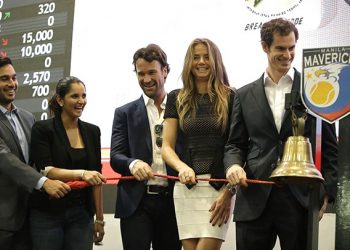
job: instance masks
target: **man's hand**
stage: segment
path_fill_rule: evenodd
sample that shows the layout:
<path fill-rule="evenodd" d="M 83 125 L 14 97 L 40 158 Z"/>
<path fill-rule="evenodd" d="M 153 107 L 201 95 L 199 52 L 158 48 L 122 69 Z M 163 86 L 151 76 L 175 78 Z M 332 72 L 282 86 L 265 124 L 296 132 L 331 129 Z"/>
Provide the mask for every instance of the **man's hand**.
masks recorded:
<path fill-rule="evenodd" d="M 233 185 L 237 185 L 248 186 L 247 182 L 245 181 L 247 180 L 245 171 L 244 170 L 240 165 L 236 164 L 234 164 L 228 169 L 226 174 L 226 178 L 232 186 Z"/>
<path fill-rule="evenodd" d="M 131 172 L 135 178 L 139 181 L 142 181 L 150 179 L 155 177 L 154 176 L 152 170 L 152 168 L 145 162 L 141 161 L 137 161 L 133 167 Z"/>
<path fill-rule="evenodd" d="M 320 207 L 319 215 L 319 219 L 320 221 L 323 217 L 323 213 L 324 214 L 327 208 L 328 202 L 329 199 L 327 195 L 325 195 L 323 204 L 321 208 Z"/>
<path fill-rule="evenodd" d="M 63 181 L 47 179 L 44 183 L 43 186 L 43 188 L 47 194 L 51 197 L 56 198 L 61 198 L 65 196 L 71 189 L 68 185 L 62 182 Z"/>

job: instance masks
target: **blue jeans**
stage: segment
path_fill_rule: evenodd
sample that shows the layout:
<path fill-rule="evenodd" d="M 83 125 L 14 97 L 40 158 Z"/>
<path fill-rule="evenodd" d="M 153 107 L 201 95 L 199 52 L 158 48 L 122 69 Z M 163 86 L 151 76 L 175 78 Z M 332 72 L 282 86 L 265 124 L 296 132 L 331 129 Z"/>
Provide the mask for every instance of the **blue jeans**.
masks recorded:
<path fill-rule="evenodd" d="M 30 223 L 33 245 L 33 250 L 92 250 L 93 246 L 93 217 L 89 215 L 85 208 L 82 206 L 74 206 L 65 209 L 65 211 L 58 213 L 53 213 L 32 209 L 30 213 Z"/>

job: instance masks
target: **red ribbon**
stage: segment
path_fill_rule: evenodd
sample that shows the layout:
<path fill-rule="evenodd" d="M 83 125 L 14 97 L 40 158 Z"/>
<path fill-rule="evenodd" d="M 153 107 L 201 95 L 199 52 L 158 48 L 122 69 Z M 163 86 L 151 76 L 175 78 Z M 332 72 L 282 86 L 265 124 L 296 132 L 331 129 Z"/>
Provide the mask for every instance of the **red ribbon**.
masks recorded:
<path fill-rule="evenodd" d="M 66 183 L 67 184 L 73 189 L 81 189 L 90 186 L 89 182 L 83 181 L 71 181 Z M 247 179 L 246 182 L 249 183 L 262 184 L 273 185 L 277 183 L 270 181 L 257 180 L 251 179 Z M 224 182 L 228 182 L 227 179 L 223 179 L 205 178 L 195 178 L 196 181 L 205 181 Z M 136 178 L 133 176 L 121 176 L 119 177 L 107 178 L 107 180 L 133 180 Z M 154 176 L 174 180 L 179 180 L 179 177 L 164 175 L 158 174 L 154 174 Z"/>

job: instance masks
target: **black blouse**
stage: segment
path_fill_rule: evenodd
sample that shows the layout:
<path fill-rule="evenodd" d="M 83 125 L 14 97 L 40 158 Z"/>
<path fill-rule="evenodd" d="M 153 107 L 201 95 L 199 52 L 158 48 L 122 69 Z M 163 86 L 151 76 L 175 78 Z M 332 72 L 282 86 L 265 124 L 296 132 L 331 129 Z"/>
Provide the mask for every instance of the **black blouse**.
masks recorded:
<path fill-rule="evenodd" d="M 182 130 L 184 138 L 184 143 L 183 147 L 184 153 L 184 161 L 193 169 L 196 174 L 206 174 L 210 173 L 213 178 L 217 178 L 224 177 L 224 169 L 223 160 L 224 146 L 226 142 L 230 125 L 228 120 L 225 133 L 223 132 L 221 126 L 218 126 L 217 119 L 214 109 L 214 103 L 210 101 L 208 94 L 198 94 L 196 95 L 198 106 L 195 117 L 190 116 L 189 114 L 185 117 Z M 179 119 L 179 117 L 176 106 L 176 99 L 180 89 L 169 92 L 165 111 L 164 118 L 174 118 Z M 232 91 L 230 96 L 229 105 L 229 109 L 231 112 L 232 107 L 234 92 Z"/>

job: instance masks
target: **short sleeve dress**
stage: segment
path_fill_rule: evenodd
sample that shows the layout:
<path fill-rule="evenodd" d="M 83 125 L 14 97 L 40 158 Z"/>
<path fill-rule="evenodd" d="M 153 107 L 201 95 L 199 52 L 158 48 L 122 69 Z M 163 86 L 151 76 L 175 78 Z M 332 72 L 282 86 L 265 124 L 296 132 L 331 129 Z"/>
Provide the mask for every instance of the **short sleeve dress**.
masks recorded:
<path fill-rule="evenodd" d="M 183 140 L 184 162 L 193 169 L 197 177 L 207 178 L 211 177 L 216 178 L 224 178 L 223 153 L 229 127 L 228 123 L 226 131 L 223 133 L 221 127 L 217 126 L 217 119 L 214 113 L 214 105 L 210 100 L 208 94 L 198 94 L 196 96 L 198 105 L 195 118 L 189 115 L 185 117 L 183 127 L 182 131 L 183 135 Z M 225 224 L 220 227 L 217 226 L 213 227 L 209 222 L 211 214 L 209 210 L 212 204 L 219 195 L 219 191 L 223 188 L 222 183 L 218 186 L 204 181 L 199 181 L 196 185 L 189 189 L 187 186 L 177 182 L 174 189 L 174 201 L 180 239 L 209 237 L 224 240 L 225 238 L 229 223 Z M 176 104 L 177 96 L 180 90 L 173 90 L 168 96 L 164 117 L 164 119 L 171 118 L 179 119 Z M 231 105 L 234 95 L 233 90 L 230 98 L 229 105 Z M 231 212 L 233 209 L 234 199 L 232 199 Z"/>

